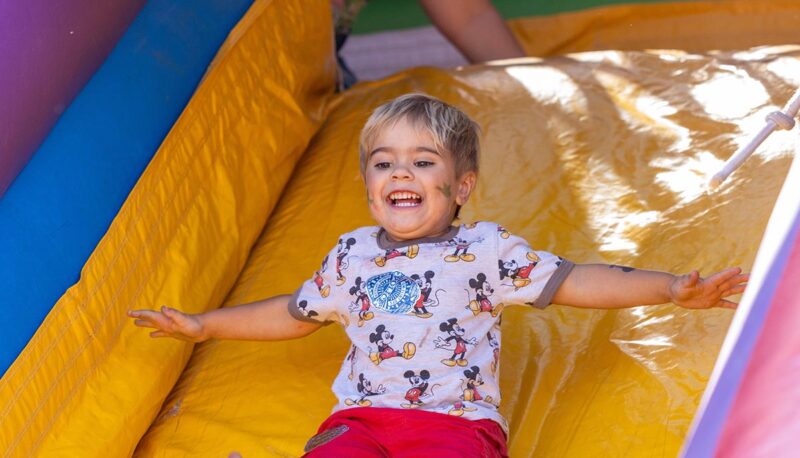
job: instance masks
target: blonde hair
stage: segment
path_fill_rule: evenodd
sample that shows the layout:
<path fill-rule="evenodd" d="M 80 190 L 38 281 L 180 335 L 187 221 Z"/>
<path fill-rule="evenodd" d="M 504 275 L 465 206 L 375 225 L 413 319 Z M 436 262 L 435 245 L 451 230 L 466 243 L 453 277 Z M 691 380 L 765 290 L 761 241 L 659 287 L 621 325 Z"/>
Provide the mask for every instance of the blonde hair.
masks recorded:
<path fill-rule="evenodd" d="M 427 129 L 432 137 L 438 151 L 448 151 L 454 159 L 457 178 L 470 171 L 478 173 L 480 147 L 479 142 L 480 128 L 478 124 L 457 108 L 429 95 L 418 93 L 411 93 L 399 97 L 376 108 L 365 124 L 361 132 L 359 142 L 360 164 L 361 173 L 364 175 L 369 152 L 377 138 L 383 130 L 393 125 L 402 119 L 406 119 L 413 125 Z"/>

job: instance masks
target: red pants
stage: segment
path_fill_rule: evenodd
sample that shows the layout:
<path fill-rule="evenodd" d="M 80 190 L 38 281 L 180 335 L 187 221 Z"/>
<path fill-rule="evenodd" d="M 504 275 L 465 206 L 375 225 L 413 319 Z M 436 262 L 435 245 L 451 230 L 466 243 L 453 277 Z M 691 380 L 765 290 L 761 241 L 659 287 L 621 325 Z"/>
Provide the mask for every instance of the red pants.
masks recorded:
<path fill-rule="evenodd" d="M 331 415 L 318 429 L 318 435 L 311 439 L 307 448 L 319 438 L 320 443 L 303 456 L 311 458 L 330 457 L 364 458 L 383 457 L 401 458 L 406 457 L 468 458 L 507 457 L 506 439 L 503 430 L 496 422 L 489 420 L 471 420 L 449 415 L 412 409 L 362 407 L 342 410 Z"/>

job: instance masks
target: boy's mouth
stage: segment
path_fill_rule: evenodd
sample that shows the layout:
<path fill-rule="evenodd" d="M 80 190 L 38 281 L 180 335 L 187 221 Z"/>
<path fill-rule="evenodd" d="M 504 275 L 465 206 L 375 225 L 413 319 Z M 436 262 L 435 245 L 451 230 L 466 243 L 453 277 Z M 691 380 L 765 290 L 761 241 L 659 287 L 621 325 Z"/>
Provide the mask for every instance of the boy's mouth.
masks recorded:
<path fill-rule="evenodd" d="M 387 202 L 391 205 L 395 207 L 415 207 L 420 205 L 422 201 L 422 197 L 414 192 L 406 191 L 396 191 L 391 193 L 387 197 Z"/>

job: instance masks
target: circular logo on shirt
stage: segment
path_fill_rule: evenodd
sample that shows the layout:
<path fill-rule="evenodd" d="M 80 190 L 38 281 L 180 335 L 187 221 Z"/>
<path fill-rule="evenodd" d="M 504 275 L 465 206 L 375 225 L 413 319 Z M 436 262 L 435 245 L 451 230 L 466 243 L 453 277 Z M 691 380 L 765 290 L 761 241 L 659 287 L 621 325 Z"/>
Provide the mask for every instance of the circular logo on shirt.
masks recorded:
<path fill-rule="evenodd" d="M 393 314 L 403 314 L 409 312 L 420 297 L 421 294 L 420 289 L 416 282 L 402 273 L 397 271 L 392 271 L 373 276 L 366 281 L 366 291 L 372 305 L 381 310 Z"/>

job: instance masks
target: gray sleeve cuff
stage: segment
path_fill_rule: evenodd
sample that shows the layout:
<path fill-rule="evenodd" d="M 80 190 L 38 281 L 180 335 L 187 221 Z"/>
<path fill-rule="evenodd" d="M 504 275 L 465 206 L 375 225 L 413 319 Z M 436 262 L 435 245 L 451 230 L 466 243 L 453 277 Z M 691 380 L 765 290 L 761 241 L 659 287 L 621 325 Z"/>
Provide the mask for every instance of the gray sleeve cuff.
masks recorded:
<path fill-rule="evenodd" d="M 576 265 L 572 262 L 563 258 L 562 261 L 545 285 L 540 295 L 533 304 L 534 307 L 542 309 L 550 305 L 553 297 L 561 285 L 575 266 Z"/>
<path fill-rule="evenodd" d="M 334 321 L 323 321 L 315 319 L 309 316 L 301 310 L 297 302 L 302 286 L 293 293 L 293 294 L 288 303 L 288 311 L 291 316 L 297 320 L 307 322 L 318 324 L 329 325 Z"/>

